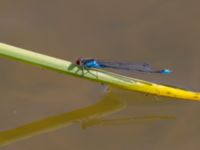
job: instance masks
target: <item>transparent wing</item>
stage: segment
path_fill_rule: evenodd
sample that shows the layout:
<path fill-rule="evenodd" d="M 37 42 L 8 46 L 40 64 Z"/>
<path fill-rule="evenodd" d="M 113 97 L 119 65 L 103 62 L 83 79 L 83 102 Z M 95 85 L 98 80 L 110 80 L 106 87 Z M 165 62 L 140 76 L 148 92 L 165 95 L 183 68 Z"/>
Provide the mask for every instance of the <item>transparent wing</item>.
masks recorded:
<path fill-rule="evenodd" d="M 163 70 L 157 70 L 153 69 L 150 65 L 146 63 L 138 64 L 130 62 L 120 62 L 114 61 L 100 60 L 96 60 L 97 62 L 98 63 L 102 65 L 106 68 L 110 68 L 123 70 L 130 71 L 148 72 L 153 73 L 159 73 Z"/>

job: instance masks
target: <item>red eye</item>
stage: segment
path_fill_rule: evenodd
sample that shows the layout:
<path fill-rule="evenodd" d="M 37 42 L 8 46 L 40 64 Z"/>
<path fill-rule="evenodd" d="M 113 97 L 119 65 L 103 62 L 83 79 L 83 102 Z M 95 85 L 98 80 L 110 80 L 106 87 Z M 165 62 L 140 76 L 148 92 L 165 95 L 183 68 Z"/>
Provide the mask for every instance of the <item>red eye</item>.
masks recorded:
<path fill-rule="evenodd" d="M 77 65 L 80 65 L 81 64 L 80 59 L 77 59 L 76 62 Z"/>

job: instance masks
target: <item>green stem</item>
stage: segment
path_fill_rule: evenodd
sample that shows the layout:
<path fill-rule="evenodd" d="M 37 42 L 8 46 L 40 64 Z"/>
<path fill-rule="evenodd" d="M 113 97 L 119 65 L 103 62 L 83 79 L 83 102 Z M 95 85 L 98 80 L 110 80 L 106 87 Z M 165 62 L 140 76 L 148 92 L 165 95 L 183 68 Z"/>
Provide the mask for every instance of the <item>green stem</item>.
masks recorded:
<path fill-rule="evenodd" d="M 145 93 L 152 94 L 160 96 L 164 96 L 184 99 L 193 100 L 200 100 L 200 95 L 199 93 L 186 90 L 169 86 L 167 86 L 150 82 L 137 79 L 128 77 L 102 70 L 86 69 L 76 65 L 68 61 L 52 57 L 34 52 L 20 48 L 1 43 L 0 44 L 0 56 L 2 56 L 24 62 L 28 63 L 45 68 L 59 72 L 76 76 L 83 78 L 89 79 L 95 81 L 109 84 L 130 90 L 132 90 Z"/>

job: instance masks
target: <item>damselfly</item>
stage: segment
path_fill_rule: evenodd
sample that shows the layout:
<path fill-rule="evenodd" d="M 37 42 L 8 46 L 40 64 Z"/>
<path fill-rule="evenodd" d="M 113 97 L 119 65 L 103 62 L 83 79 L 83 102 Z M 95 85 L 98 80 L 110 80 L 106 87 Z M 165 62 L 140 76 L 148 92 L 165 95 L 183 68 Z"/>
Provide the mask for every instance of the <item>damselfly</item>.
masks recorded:
<path fill-rule="evenodd" d="M 87 68 L 98 68 L 96 69 L 108 68 L 121 70 L 130 71 L 136 71 L 140 72 L 155 73 L 166 74 L 170 74 L 172 71 L 168 69 L 164 69 L 158 70 L 152 68 L 149 64 L 145 63 L 141 64 L 137 64 L 129 62 L 122 62 L 112 61 L 102 60 L 90 58 L 80 58 L 76 60 L 76 64 Z"/>

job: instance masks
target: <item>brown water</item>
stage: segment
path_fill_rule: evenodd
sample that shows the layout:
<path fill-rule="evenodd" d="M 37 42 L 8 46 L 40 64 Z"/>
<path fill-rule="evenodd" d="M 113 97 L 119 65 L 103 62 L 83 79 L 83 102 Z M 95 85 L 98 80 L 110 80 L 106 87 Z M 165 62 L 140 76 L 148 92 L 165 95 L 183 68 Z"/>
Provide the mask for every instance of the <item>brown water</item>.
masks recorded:
<path fill-rule="evenodd" d="M 97 83 L 53 72 L 2 58 L 0 62 L 0 94 L 1 98 L 0 113 L 0 134 L 5 133 L 16 137 L 15 141 L 11 140 L 1 149 L 5 150 L 46 149 L 50 150 L 59 149 L 84 149 L 88 150 L 99 149 L 109 150 L 134 149 L 171 149 L 192 150 L 199 149 L 200 145 L 199 141 L 200 137 L 199 129 L 200 125 L 199 115 L 200 111 L 200 103 L 145 95 L 111 88 L 109 93 L 103 92 L 103 87 Z M 143 1 L 139 0 L 131 1 L 118 1 L 114 0 L 104 1 L 100 0 L 74 1 L 38 1 L 34 0 L 22 1 L 1 0 L 0 5 L 0 38 L 2 42 L 49 55 L 73 61 L 79 56 L 118 60 L 123 60 L 147 62 L 159 68 L 169 68 L 174 71 L 172 75 L 167 76 L 136 73 L 133 77 L 177 86 L 200 91 L 200 69 L 199 65 L 200 45 L 200 12 L 199 8 L 200 2 L 192 0 L 159 1 L 155 0 Z"/>

